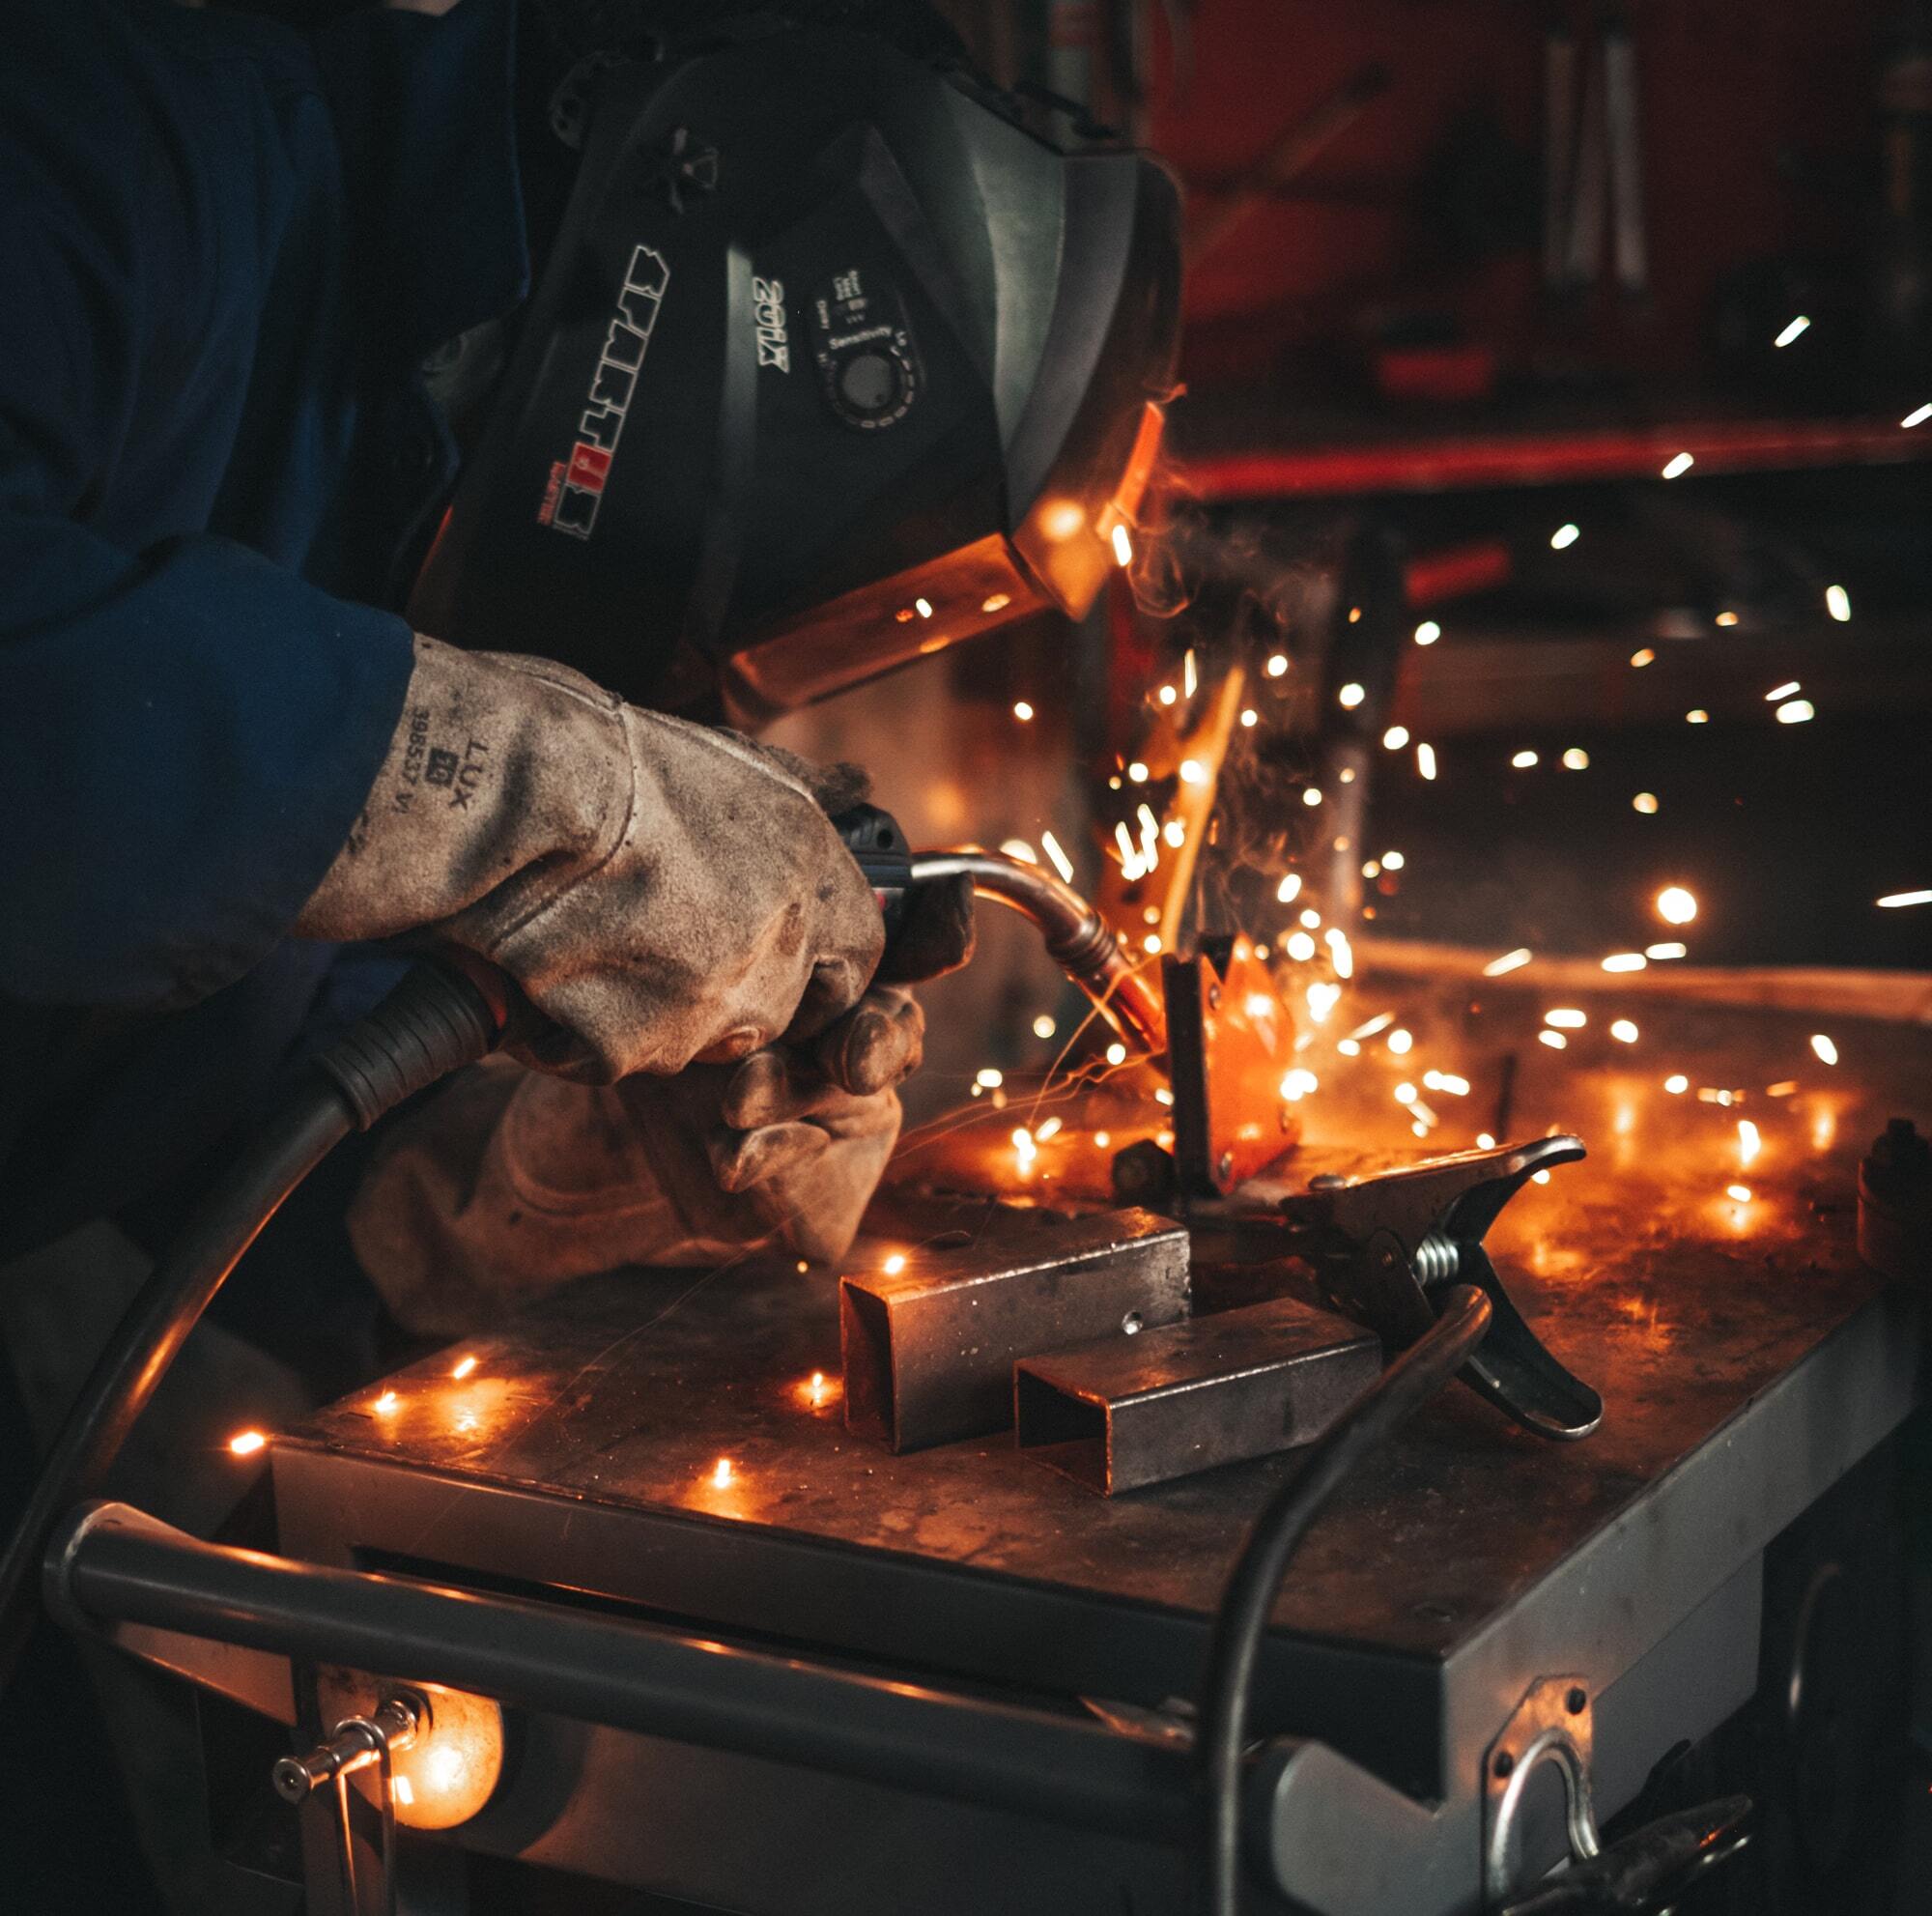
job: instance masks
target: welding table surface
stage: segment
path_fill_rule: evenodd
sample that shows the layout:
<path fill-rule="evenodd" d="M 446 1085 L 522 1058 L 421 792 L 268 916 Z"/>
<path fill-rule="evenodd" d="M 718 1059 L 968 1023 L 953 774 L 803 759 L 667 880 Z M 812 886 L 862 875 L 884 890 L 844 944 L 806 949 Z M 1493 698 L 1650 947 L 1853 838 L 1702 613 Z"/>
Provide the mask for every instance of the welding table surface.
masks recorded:
<path fill-rule="evenodd" d="M 1563 1120 L 1592 1140 L 1591 1158 L 1523 1191 L 1490 1235 L 1507 1283 L 1553 1351 L 1605 1395 L 1604 1426 L 1584 1443 L 1553 1446 L 1516 1430 L 1464 1390 L 1451 1390 L 1358 1472 L 1310 1536 L 1276 1611 L 1276 1624 L 1301 1636 L 1429 1658 L 1444 1655 L 1623 1509 L 1878 1294 L 1853 1248 L 1855 1162 L 1893 1110 L 1923 1112 L 1932 1031 L 1835 1021 L 1843 1063 L 1828 1072 L 1806 1050 L 1804 1019 L 1651 1007 L 1641 1053 L 1605 1042 L 1590 1058 L 1557 1059 L 1521 1044 L 1517 1136 Z M 617 1273 L 566 1287 L 521 1318 L 340 1402 L 278 1441 L 277 1451 L 382 1459 L 436 1474 L 456 1498 L 465 1479 L 898 1555 L 1199 1616 L 1212 1612 L 1245 1529 L 1269 1490 L 1297 1467 L 1291 1453 L 1104 1501 L 1017 1454 L 1009 1434 L 895 1458 L 842 1426 L 835 1279 L 750 1259 L 715 1272 Z M 1346 1129 L 1357 1149 L 1378 1126 L 1383 1161 L 1399 1155 L 1379 1079 L 1451 1044 L 1478 1087 L 1461 1125 L 1486 1123 L 1480 1062 L 1529 1031 L 1472 1033 L 1466 1004 L 1415 1012 L 1418 1052 L 1361 1074 Z M 1698 1084 L 1747 1089 L 1747 1102 L 1730 1110 L 1660 1089 L 1673 1068 Z M 1735 1125 L 1747 1113 L 1762 1130 L 1762 1155 L 1741 1171 Z M 1266 1266 L 1236 1274 L 1234 1302 L 1275 1286 Z M 1001 1207 L 990 1235 L 1029 1232 L 1037 1215 Z M 1332 1160 L 1319 1131 L 1293 1168 L 1297 1179 Z M 1763 1086 L 1793 1076 L 1800 1093 L 1770 1101 Z M 1446 1122 L 1431 1150 L 1471 1143 Z M 1066 1153 L 1100 1156 L 1069 1125 Z M 423 1533 L 412 1553 L 437 1561 L 438 1536 Z M 1723 1194 L 1740 1178 L 1754 1191 L 1747 1205 Z M 471 1377 L 450 1377 L 458 1356 L 477 1358 Z M 812 1372 L 827 1381 L 822 1404 L 808 1401 Z M 1052 1201 L 1056 1184 L 1035 1179 L 1033 1196 Z M 384 1387 L 397 1393 L 386 1416 L 373 1408 Z"/>

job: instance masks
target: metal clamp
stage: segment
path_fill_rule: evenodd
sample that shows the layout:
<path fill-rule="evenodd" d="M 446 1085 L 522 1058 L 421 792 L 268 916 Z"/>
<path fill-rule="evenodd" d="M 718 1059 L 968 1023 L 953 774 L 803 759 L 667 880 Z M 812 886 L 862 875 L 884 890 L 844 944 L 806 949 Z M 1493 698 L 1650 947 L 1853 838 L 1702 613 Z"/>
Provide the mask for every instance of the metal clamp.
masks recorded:
<path fill-rule="evenodd" d="M 1495 1150 L 1462 1153 L 1363 1179 L 1317 1178 L 1308 1192 L 1283 1200 L 1281 1210 L 1297 1238 L 1296 1250 L 1313 1266 L 1335 1306 L 1374 1329 L 1393 1351 L 1408 1347 L 1435 1322 L 1438 1300 L 1451 1284 L 1474 1284 L 1488 1296 L 1492 1308 L 1492 1329 L 1461 1375 L 1469 1387 L 1523 1427 L 1545 1438 L 1573 1441 L 1587 1436 L 1603 1419 L 1602 1397 L 1562 1366 L 1532 1330 L 1506 1292 L 1482 1241 L 1514 1193 L 1548 1167 L 1584 1158 L 1582 1142 L 1567 1133 Z"/>
<path fill-rule="evenodd" d="M 396 1867 L 392 1760 L 395 1751 L 408 1748 L 430 1727 L 427 1702 L 412 1691 L 384 1692 L 373 1716 L 355 1715 L 338 1722 L 329 1739 L 301 1757 L 286 1756 L 273 1764 L 270 1782 L 283 1800 L 298 1805 L 330 1782 L 335 1786 L 339 1845 L 338 1860 L 345 1909 L 361 1910 L 366 1901 L 359 1892 L 349 1784 L 350 1776 L 373 1763 L 378 1767 L 377 1806 L 381 1820 L 382 1879 L 377 1902 L 388 1916 L 394 1916 Z"/>
<path fill-rule="evenodd" d="M 1581 1863 L 1601 1853 L 1590 1783 L 1593 1727 L 1588 1685 L 1577 1675 L 1541 1678 L 1526 1694 L 1484 1758 L 1483 1885 L 1485 1907 L 1499 1907 L 1511 1891 L 1519 1869 L 1519 1820 L 1529 1779 L 1540 1763 L 1553 1762 L 1563 1780 L 1571 1861 Z"/>

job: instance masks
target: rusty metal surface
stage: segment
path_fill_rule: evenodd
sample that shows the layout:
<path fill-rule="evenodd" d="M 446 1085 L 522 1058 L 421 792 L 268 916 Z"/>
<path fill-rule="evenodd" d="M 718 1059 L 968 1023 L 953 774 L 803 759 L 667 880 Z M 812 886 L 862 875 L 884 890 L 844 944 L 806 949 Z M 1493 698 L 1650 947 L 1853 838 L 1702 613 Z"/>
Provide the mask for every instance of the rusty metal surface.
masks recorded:
<path fill-rule="evenodd" d="M 1129 1209 L 1083 1217 L 1046 1221 L 1019 1246 L 969 1244 L 951 1250 L 913 1249 L 895 1254 L 900 1268 L 842 1277 L 839 1292 L 839 1330 L 846 1427 L 902 1452 L 1005 1428 L 1012 1422 L 1014 1359 L 1104 1337 L 1128 1338 L 1149 1327 L 1172 1325 L 1187 1312 L 1189 1237 L 1173 1220 L 1144 1210 Z"/>
<path fill-rule="evenodd" d="M 1834 1471 L 1829 1433 L 1902 1411 L 1814 1401 L 1805 1391 L 1906 1387 L 1889 1343 L 1907 1332 L 1854 1249 L 1856 1162 L 1894 1110 L 1925 1117 L 1932 1033 L 1838 1022 L 1836 1069 L 1810 1059 L 1804 1021 L 1764 1015 L 1647 1012 L 1643 1044 L 1549 1055 L 1533 1041 L 1541 1008 L 1496 991 L 1476 1011 L 1463 994 L 1405 1007 L 1421 1056 L 1455 1057 L 1477 1087 L 1427 1145 L 1454 1149 L 1494 1119 L 1484 1087 L 1512 1054 L 1516 1135 L 1561 1124 L 1590 1142 L 1590 1159 L 1520 1195 L 1489 1241 L 1529 1321 L 1559 1358 L 1602 1387 L 1605 1424 L 1583 1444 L 1551 1447 L 1508 1427 L 1465 1392 L 1448 1392 L 1350 1482 L 1308 1540 L 1276 1611 L 1278 1638 L 1325 1662 L 1296 1666 L 1299 1721 L 1346 1748 L 1406 1738 L 1389 1762 L 1433 1763 L 1456 1702 L 1433 1703 L 1435 1668 L 1536 1639 L 1520 1613 L 1529 1592 L 1553 1587 L 1586 1545 L 1648 1521 L 1641 1590 L 1662 1587 L 1670 1564 L 1725 1563 L 1806 1493 L 1796 1463 Z M 842 1427 L 835 1279 L 750 1261 L 710 1273 L 621 1273 L 571 1287 L 531 1315 L 342 1401 L 275 1444 L 274 1467 L 286 1546 L 327 1552 L 355 1546 L 573 1583 L 783 1634 L 807 1628 L 954 1668 L 972 1658 L 1128 1698 L 1181 1688 L 1245 1527 L 1294 1458 L 1261 1458 L 1111 1502 L 1025 1461 L 1007 1437 L 891 1457 Z M 1009 1242 L 1106 1189 L 1106 1158 L 1063 1101 L 1064 1130 L 1040 1148 L 1018 1208 L 896 1189 L 882 1199 L 859 1264 L 952 1227 Z M 1294 1176 L 1417 1154 L 1386 1082 L 1417 1060 L 1364 1060 L 1360 1085 L 1315 1114 Z M 1257 1247 L 1226 1207 L 1195 1228 L 1195 1296 L 1210 1307 L 1295 1292 L 1300 1275 Z M 1781 1468 L 1748 1476 L 1754 1510 L 1689 1534 L 1666 1520 L 1694 1455 L 1730 1467 L 1747 1422 Z M 911 1161 L 925 1180 L 970 1186 L 976 1165 L 1012 1178 L 1011 1108 Z M 938 1610 L 865 1608 L 888 1572 L 920 1591 L 957 1590 L 971 1615 L 942 1646 Z M 1742 1090 L 1763 1138 L 1747 1173 L 1739 1167 L 1738 1110 L 1665 1092 L 1663 1074 L 1683 1071 L 1695 1086 Z M 1356 1651 L 1383 1661 L 1385 1721 L 1364 1717 Z M 1032 1606 L 1004 1637 L 989 1624 L 994 1597 Z M 1724 1194 L 1744 1175 L 1749 1201 Z"/>
<path fill-rule="evenodd" d="M 1381 1371 L 1381 1346 L 1374 1333 L 1293 1298 L 1281 1298 L 1053 1356 L 1022 1358 L 1014 1368 L 1015 1430 L 1021 1452 L 1092 1489 L 1110 1496 L 1312 1443 Z"/>

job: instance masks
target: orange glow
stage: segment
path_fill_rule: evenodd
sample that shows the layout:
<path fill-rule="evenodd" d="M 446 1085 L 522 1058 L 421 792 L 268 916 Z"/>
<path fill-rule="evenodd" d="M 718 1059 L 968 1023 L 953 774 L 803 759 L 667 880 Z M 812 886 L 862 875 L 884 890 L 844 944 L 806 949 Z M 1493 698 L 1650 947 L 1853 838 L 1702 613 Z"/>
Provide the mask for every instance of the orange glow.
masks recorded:
<path fill-rule="evenodd" d="M 728 1457 L 720 1457 L 709 1474 L 709 1481 L 713 1487 L 722 1489 L 730 1487 L 734 1479 L 734 1470 L 732 1462 Z"/>
<path fill-rule="evenodd" d="M 235 1456 L 247 1456 L 262 1450 L 268 1443 L 267 1435 L 258 1430 L 251 1429 L 241 1432 L 230 1438 L 228 1447 Z"/>
<path fill-rule="evenodd" d="M 378 1416 L 391 1416 L 398 1409 L 400 1400 L 397 1392 L 392 1388 L 385 1390 L 376 1399 L 372 1408 Z"/>
<path fill-rule="evenodd" d="M 461 1358 L 450 1372 L 452 1378 L 459 1381 L 466 1379 L 474 1373 L 478 1364 L 478 1359 L 473 1354 Z"/>
<path fill-rule="evenodd" d="M 822 1371 L 815 1371 L 797 1387 L 797 1393 L 809 1407 L 815 1410 L 823 1408 L 836 1395 L 836 1387 Z"/>
<path fill-rule="evenodd" d="M 886 1274 L 897 1274 L 905 1270 L 907 1263 L 906 1254 L 896 1252 L 888 1256 L 883 1262 L 882 1269 Z"/>

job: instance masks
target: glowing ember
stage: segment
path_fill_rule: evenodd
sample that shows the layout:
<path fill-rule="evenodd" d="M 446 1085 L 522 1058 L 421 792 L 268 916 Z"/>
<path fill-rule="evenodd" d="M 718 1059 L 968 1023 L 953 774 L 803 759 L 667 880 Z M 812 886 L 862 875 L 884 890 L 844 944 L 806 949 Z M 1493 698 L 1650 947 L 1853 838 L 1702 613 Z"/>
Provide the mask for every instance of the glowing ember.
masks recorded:
<path fill-rule="evenodd" d="M 1631 667 L 1640 669 L 1648 666 L 1654 662 L 1657 655 L 1654 649 L 1649 647 L 1642 647 L 1632 655 L 1629 662 Z"/>
<path fill-rule="evenodd" d="M 1749 1187 L 1741 1184 L 1731 1184 L 1726 1187 L 1726 1195 L 1738 1203 L 1747 1203 L 1751 1201 L 1753 1193 Z"/>
<path fill-rule="evenodd" d="M 1836 1066 L 1839 1055 L 1836 1045 L 1830 1036 L 1820 1033 L 1811 1035 L 1809 1042 L 1813 1053 L 1820 1061 L 1828 1066 Z"/>
<path fill-rule="evenodd" d="M 727 1457 L 720 1457 L 710 1473 L 709 1480 L 713 1487 L 721 1489 L 729 1487 L 734 1479 L 734 1468 L 731 1460 Z"/>
<path fill-rule="evenodd" d="M 1802 689 L 1800 681 L 1792 680 L 1784 682 L 1765 695 L 1765 702 L 1776 703 L 1795 695 Z"/>
<path fill-rule="evenodd" d="M 1012 705 L 1013 717 L 1022 723 L 1030 722 L 1035 716 L 1035 709 L 1029 701 L 1019 701 Z"/>
<path fill-rule="evenodd" d="M 1568 1041 L 1559 1030 L 1546 1029 L 1538 1033 L 1540 1042 L 1551 1048 L 1560 1050 L 1566 1048 Z"/>
<path fill-rule="evenodd" d="M 1695 461 L 1693 455 L 1687 451 L 1680 451 L 1662 467 L 1661 476 L 1666 479 L 1674 479 L 1690 470 Z"/>
<path fill-rule="evenodd" d="M 1688 1076 L 1682 1073 L 1673 1073 L 1663 1080 L 1663 1090 L 1672 1095 L 1681 1095 L 1688 1091 L 1690 1082 Z"/>
<path fill-rule="evenodd" d="M 1587 1022 L 1587 1015 L 1581 1009 L 1560 1008 L 1548 1011 L 1545 1015 L 1545 1024 L 1557 1029 L 1581 1029 Z"/>
<path fill-rule="evenodd" d="M 1778 723 L 1785 725 L 1794 725 L 1807 722 L 1815 716 L 1815 708 L 1810 701 L 1803 699 L 1788 700 L 1776 707 L 1775 715 Z"/>
<path fill-rule="evenodd" d="M 882 1269 L 887 1275 L 897 1274 L 905 1270 L 908 1258 L 902 1253 L 892 1253 L 883 1260 Z"/>
<path fill-rule="evenodd" d="M 1632 800 L 1633 809 L 1644 815 L 1653 815 L 1659 811 L 1659 801 L 1656 795 L 1647 791 L 1639 791 Z"/>
<path fill-rule="evenodd" d="M 1832 618 L 1837 622 L 1849 622 L 1852 616 L 1852 609 L 1848 594 L 1842 586 L 1834 584 L 1827 587 L 1825 596 L 1827 609 Z"/>
<path fill-rule="evenodd" d="M 1761 1138 L 1758 1128 L 1751 1120 L 1740 1119 L 1737 1127 L 1741 1165 L 1747 1168 L 1761 1150 Z"/>
<path fill-rule="evenodd" d="M 1418 772 L 1425 781 L 1433 781 L 1436 778 L 1437 770 L 1435 754 L 1432 745 L 1424 741 L 1416 746 L 1416 759 Z"/>
<path fill-rule="evenodd" d="M 1398 872 L 1404 869 L 1406 862 L 1405 854 L 1398 850 L 1390 850 L 1384 853 L 1380 862 L 1383 868 L 1390 872 Z"/>
<path fill-rule="evenodd" d="M 1533 749 L 1522 749 L 1514 754 L 1510 761 L 1513 768 L 1527 769 L 1536 766 L 1539 762 L 1539 754 Z"/>
<path fill-rule="evenodd" d="M 1645 947 L 1645 957 L 1654 961 L 1680 959 L 1687 955 L 1688 946 L 1678 941 L 1664 941 Z"/>
<path fill-rule="evenodd" d="M 1319 807 L 1322 802 L 1323 795 L 1319 787 L 1310 786 L 1303 789 L 1302 800 L 1305 806 L 1312 807 Z"/>
<path fill-rule="evenodd" d="M 1553 550 L 1562 551 L 1575 544 L 1581 534 L 1579 529 L 1575 523 L 1566 523 L 1558 528 L 1550 536 L 1549 544 Z"/>
<path fill-rule="evenodd" d="M 1074 877 L 1074 867 L 1051 831 L 1043 831 L 1041 835 L 1041 846 L 1057 872 L 1065 883 L 1072 884 Z"/>
<path fill-rule="evenodd" d="M 1601 968 L 1607 973 L 1627 973 L 1639 971 L 1647 967 L 1647 958 L 1641 953 L 1619 953 L 1609 955 L 1601 960 Z"/>
<path fill-rule="evenodd" d="M 1492 978 L 1502 976 L 1531 962 L 1533 954 L 1528 948 L 1518 948 L 1491 961 L 1483 967 L 1483 975 Z"/>
<path fill-rule="evenodd" d="M 1580 748 L 1569 748 L 1563 753 L 1561 761 L 1564 769 L 1579 771 L 1588 768 L 1590 762 L 1588 753 Z"/>
<path fill-rule="evenodd" d="M 1133 549 L 1125 525 L 1116 524 L 1110 535 L 1114 556 L 1119 566 L 1124 568 L 1132 564 Z"/>
<path fill-rule="evenodd" d="M 1415 643 L 1422 646 L 1427 646 L 1435 643 L 1441 637 L 1441 627 L 1435 620 L 1425 620 L 1416 627 L 1413 635 Z"/>
<path fill-rule="evenodd" d="M 1034 1019 L 1032 1028 L 1035 1036 L 1042 1040 L 1049 1040 L 1055 1035 L 1057 1028 L 1055 1020 L 1048 1015 L 1040 1015 Z"/>
<path fill-rule="evenodd" d="M 1693 708 L 1686 713 L 1686 722 L 1692 725 L 1702 725 L 1709 722 L 1709 712 L 1702 708 Z"/>
<path fill-rule="evenodd" d="M 1680 886 L 1670 886 L 1660 891 L 1654 901 L 1656 911 L 1661 918 L 1671 925 L 1684 925 L 1693 921 L 1697 912 L 1697 901 L 1689 890 Z"/>
<path fill-rule="evenodd" d="M 1733 611 L 1726 610 L 1716 615 L 1714 622 L 1720 627 L 1728 628 L 1736 626 L 1739 622 L 1739 615 Z"/>
<path fill-rule="evenodd" d="M 1284 675 L 1289 668 L 1289 659 L 1283 654 L 1277 653 L 1270 656 L 1265 663 L 1264 672 L 1269 678 L 1277 678 Z"/>
<path fill-rule="evenodd" d="M 1466 1096 L 1470 1089 L 1469 1080 L 1457 1074 L 1432 1071 L 1424 1072 L 1423 1083 L 1426 1088 L 1454 1096 Z"/>
<path fill-rule="evenodd" d="M 1107 1046 L 1104 1054 L 1106 1062 L 1112 1066 L 1120 1066 L 1125 1062 L 1126 1050 L 1124 1045 L 1117 1041 Z"/>
<path fill-rule="evenodd" d="M 478 1358 L 472 1354 L 460 1359 L 450 1372 L 452 1379 L 460 1381 L 466 1379 L 474 1373 L 478 1364 Z"/>
<path fill-rule="evenodd" d="M 1342 686 L 1337 694 L 1338 701 L 1344 708 L 1352 709 L 1363 703 L 1366 697 L 1365 689 L 1360 683 L 1350 682 Z"/>
<path fill-rule="evenodd" d="M 1353 971 L 1353 959 L 1351 946 L 1346 934 L 1339 929 L 1332 928 L 1324 933 L 1324 937 L 1337 977 L 1343 980 L 1350 979 Z"/>
<path fill-rule="evenodd" d="M 1063 1122 L 1059 1117 L 1055 1116 L 1047 1119 L 1037 1127 L 1034 1134 L 1037 1142 L 1045 1142 L 1058 1133 L 1063 1128 Z"/>
<path fill-rule="evenodd" d="M 228 1449 L 236 1456 L 245 1456 L 253 1454 L 264 1448 L 268 1441 L 267 1436 L 259 1430 L 249 1429 L 238 1433 L 229 1440 Z"/>
<path fill-rule="evenodd" d="M 1300 893 L 1303 881 L 1299 874 L 1290 873 L 1282 878 L 1277 888 L 1276 895 L 1278 901 L 1285 903 L 1293 901 Z"/>
<path fill-rule="evenodd" d="M 1388 727 L 1383 735 L 1381 742 L 1386 749 L 1393 751 L 1401 750 L 1408 743 L 1410 735 L 1406 728 L 1399 725 Z"/>
<path fill-rule="evenodd" d="M 1879 898 L 1876 901 L 1878 907 L 1890 909 L 1920 905 L 1932 901 L 1932 888 L 1892 894 Z"/>
<path fill-rule="evenodd" d="M 1627 1018 L 1621 1018 L 1613 1021 L 1609 1027 L 1610 1036 L 1617 1041 L 1626 1044 L 1635 1044 L 1640 1036 L 1639 1031 L 1634 1022 Z"/>
<path fill-rule="evenodd" d="M 399 1407 L 400 1400 L 397 1392 L 392 1388 L 384 1390 L 371 1407 L 378 1416 L 392 1416 Z"/>
<path fill-rule="evenodd" d="M 1412 1034 L 1405 1028 L 1398 1027 L 1389 1032 L 1386 1042 L 1388 1050 L 1395 1055 L 1406 1055 L 1411 1050 L 1413 1044 Z"/>

